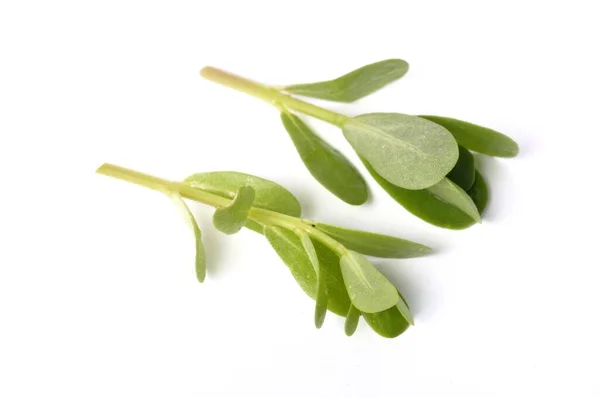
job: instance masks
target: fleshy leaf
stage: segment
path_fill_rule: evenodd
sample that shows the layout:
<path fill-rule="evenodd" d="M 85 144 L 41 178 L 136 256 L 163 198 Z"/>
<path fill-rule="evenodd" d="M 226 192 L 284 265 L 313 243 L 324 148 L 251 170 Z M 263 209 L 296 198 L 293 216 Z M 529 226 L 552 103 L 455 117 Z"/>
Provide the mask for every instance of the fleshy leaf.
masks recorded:
<path fill-rule="evenodd" d="M 467 191 L 473 186 L 475 179 L 475 169 L 474 158 L 469 150 L 459 145 L 459 158 L 455 166 L 446 177 L 448 178 L 464 190 Z"/>
<path fill-rule="evenodd" d="M 238 172 L 226 171 L 193 174 L 184 180 L 189 185 L 229 199 L 233 199 L 238 189 L 244 186 L 251 186 L 255 191 L 255 196 L 253 206 L 277 212 L 296 217 L 301 216 L 301 208 L 299 203 L 295 196 L 285 188 L 274 182 L 255 176 Z M 263 233 L 263 226 L 249 219 L 245 226 L 257 232 Z"/>
<path fill-rule="evenodd" d="M 361 159 L 366 168 L 378 184 L 396 201 L 411 213 L 427 222 L 440 227 L 458 230 L 467 228 L 475 223 L 474 219 L 469 216 L 455 206 L 443 201 L 427 189 L 421 190 L 409 190 L 393 185 L 379 175 L 370 165 L 366 160 Z"/>
<path fill-rule="evenodd" d="M 352 336 L 355 332 L 357 328 L 361 314 L 361 313 L 355 306 L 351 305 L 347 315 L 346 314 L 345 327 L 345 334 L 348 336 Z"/>
<path fill-rule="evenodd" d="M 445 178 L 437 184 L 431 187 L 426 190 L 441 200 L 457 208 L 477 222 L 481 221 L 480 215 L 475 204 L 468 194 L 461 188 L 447 178 Z"/>
<path fill-rule="evenodd" d="M 337 197 L 349 204 L 358 205 L 365 203 L 368 197 L 368 191 L 365 181 L 356 168 L 341 153 L 319 137 L 297 116 L 284 110 L 281 114 L 281 119 L 295 146 L 303 162 L 313 177 L 322 185 Z"/>
<path fill-rule="evenodd" d="M 362 254 L 385 258 L 408 258 L 422 256 L 431 252 L 430 248 L 421 244 L 398 238 L 381 234 L 349 229 L 322 223 L 315 223 L 314 226 L 318 229 L 324 232 L 348 248 Z"/>
<path fill-rule="evenodd" d="M 308 256 L 317 276 L 316 297 L 315 312 L 314 316 L 315 326 L 319 329 L 322 325 L 326 316 L 327 306 L 327 300 L 326 279 L 324 271 L 321 266 L 320 268 L 319 259 L 314 246 L 308 234 L 302 233 L 300 236 L 301 242 Z"/>
<path fill-rule="evenodd" d="M 271 245 L 286 265 L 304 292 L 312 298 L 316 300 L 316 274 L 313 266 L 298 236 L 293 232 L 277 226 L 266 226 L 265 231 L 265 236 Z M 317 240 L 313 244 L 319 258 L 319 264 L 325 276 L 327 295 L 328 299 L 327 306 L 330 311 L 342 316 L 346 316 L 350 302 L 344 283 L 339 264 L 339 257 Z"/>
<path fill-rule="evenodd" d="M 519 146 L 513 139 L 503 134 L 488 128 L 452 118 L 428 115 L 420 115 L 420 117 L 436 123 L 444 127 L 452 133 L 458 143 L 466 148 L 476 152 L 492 156 L 503 157 L 515 157 L 519 152 Z"/>
<path fill-rule="evenodd" d="M 452 170 L 458 159 L 458 146 L 453 136 L 443 127 L 419 117 L 395 113 L 371 113 L 352 118 L 345 122 L 342 129 L 346 138 L 360 156 L 368 161 L 378 174 L 391 183 L 402 188 L 417 190 L 427 188 L 439 182 Z"/>
<path fill-rule="evenodd" d="M 476 171 L 474 184 L 468 192 L 469 196 L 471 197 L 477 208 L 480 214 L 482 214 L 487 206 L 488 200 L 488 189 L 486 184 L 481 174 L 477 171 Z"/>
<path fill-rule="evenodd" d="M 201 238 L 201 232 L 193 215 L 185 202 L 179 194 L 175 192 L 167 191 L 169 192 L 165 192 L 172 200 L 186 222 L 194 232 L 196 246 L 195 265 L 196 274 L 198 281 L 202 283 L 205 280 L 206 270 L 205 250 Z"/>
<path fill-rule="evenodd" d="M 348 253 L 342 256 L 340 260 L 341 270 L 348 293 L 353 305 L 362 312 L 373 313 L 383 311 L 395 305 L 399 299 L 398 291 L 365 257 L 353 251 L 348 251 Z"/>
<path fill-rule="evenodd" d="M 384 311 L 376 313 L 361 313 L 367 323 L 375 332 L 384 337 L 389 338 L 394 338 L 398 336 L 408 329 L 410 325 L 408 321 L 401 314 L 397 306 L 394 306 Z"/>
<path fill-rule="evenodd" d="M 226 234 L 233 234 L 238 232 L 246 223 L 248 215 L 253 203 L 255 195 L 254 189 L 250 186 L 244 186 L 239 188 L 234 198 L 228 206 L 216 209 L 213 218 L 213 223 L 216 229 Z"/>
<path fill-rule="evenodd" d="M 408 71 L 409 66 L 406 61 L 399 59 L 389 59 L 367 65 L 348 73 L 333 80 L 319 82 L 315 83 L 291 85 L 284 88 L 286 92 L 305 96 L 333 101 L 350 103 L 364 97 L 378 90 L 402 77 Z"/>

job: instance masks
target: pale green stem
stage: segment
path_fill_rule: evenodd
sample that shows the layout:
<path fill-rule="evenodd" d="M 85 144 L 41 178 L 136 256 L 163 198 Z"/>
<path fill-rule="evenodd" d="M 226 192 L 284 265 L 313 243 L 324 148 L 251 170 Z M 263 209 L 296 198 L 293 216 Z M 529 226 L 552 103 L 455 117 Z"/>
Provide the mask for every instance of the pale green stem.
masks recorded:
<path fill-rule="evenodd" d="M 231 200 L 191 186 L 186 183 L 166 180 L 133 170 L 107 163 L 105 163 L 97 169 L 98 173 L 122 180 L 161 192 L 177 192 L 183 197 L 215 207 L 226 207 L 231 201 Z M 249 218 L 262 224 L 279 226 L 293 231 L 298 230 L 302 230 L 321 242 L 336 253 L 341 256 L 347 253 L 347 249 L 337 241 L 298 218 L 260 208 L 252 207 L 249 212 Z"/>
<path fill-rule="evenodd" d="M 282 104 L 285 107 L 316 118 L 332 124 L 341 127 L 348 118 L 347 116 L 325 109 L 285 94 L 271 87 L 261 84 L 213 67 L 205 67 L 200 71 L 200 75 L 205 78 L 212 81 L 256 97 L 272 104 L 280 108 Z"/>

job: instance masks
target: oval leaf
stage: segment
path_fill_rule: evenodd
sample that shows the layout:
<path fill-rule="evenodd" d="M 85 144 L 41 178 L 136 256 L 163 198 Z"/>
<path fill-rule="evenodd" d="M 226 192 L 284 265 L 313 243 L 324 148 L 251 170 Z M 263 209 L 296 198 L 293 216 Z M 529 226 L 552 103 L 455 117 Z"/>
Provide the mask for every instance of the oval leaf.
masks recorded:
<path fill-rule="evenodd" d="M 431 252 L 430 248 L 421 244 L 390 236 L 374 233 L 343 228 L 331 225 L 321 223 L 317 223 L 313 225 L 318 229 L 324 232 L 348 248 L 362 254 L 385 258 L 408 258 L 421 256 Z"/>
<path fill-rule="evenodd" d="M 361 313 L 367 323 L 375 332 L 384 337 L 389 338 L 394 338 L 398 336 L 408 329 L 410 325 L 408 321 L 401 314 L 397 306 L 395 306 L 384 311 L 376 313 Z"/>
<path fill-rule="evenodd" d="M 444 127 L 453 134 L 458 143 L 468 149 L 487 155 L 501 157 L 515 157 L 519 152 L 519 146 L 514 140 L 507 136 L 494 130 L 456 119 L 444 117 L 427 115 L 419 115 L 421 117 L 436 123 Z"/>
<path fill-rule="evenodd" d="M 253 206 L 256 207 L 281 213 L 296 217 L 301 216 L 301 208 L 299 202 L 292 193 L 277 183 L 255 176 L 243 173 L 228 171 L 220 171 L 194 174 L 183 180 L 194 188 L 201 189 L 226 198 L 233 199 L 238 189 L 244 186 L 251 186 L 255 191 L 255 196 Z M 263 226 L 249 219 L 245 226 L 259 233 L 263 233 Z"/>
<path fill-rule="evenodd" d="M 327 306 L 327 300 L 326 279 L 323 268 L 319 265 L 319 259 L 314 246 L 310 238 L 307 233 L 302 233 L 300 236 L 301 242 L 304 249 L 308 256 L 317 276 L 316 297 L 315 312 L 314 316 L 315 326 L 319 329 L 322 325 L 326 316 Z"/>
<path fill-rule="evenodd" d="M 352 304 L 346 316 L 345 325 L 345 334 L 348 336 L 352 336 L 355 332 L 357 328 L 361 314 L 359 310 L 355 307 Z"/>
<path fill-rule="evenodd" d="M 341 269 L 345 284 L 351 301 L 354 306 L 362 312 L 373 313 L 383 311 L 397 304 L 399 297 L 397 289 L 363 256 L 353 251 L 348 251 L 348 253 L 342 256 L 340 260 Z"/>
<path fill-rule="evenodd" d="M 477 208 L 480 214 L 482 214 L 487 206 L 488 200 L 488 189 L 486 184 L 481 174 L 476 170 L 475 180 L 474 184 L 468 192 L 469 196 L 471 197 Z"/>
<path fill-rule="evenodd" d="M 406 61 L 399 59 L 389 59 L 367 65 L 346 74 L 333 80 L 319 82 L 315 83 L 291 85 L 284 88 L 286 92 L 305 96 L 333 101 L 350 103 L 364 97 L 378 90 L 400 78 L 408 71 L 409 66 Z"/>
<path fill-rule="evenodd" d="M 228 206 L 216 209 L 213 218 L 213 223 L 216 229 L 226 234 L 233 234 L 239 232 L 246 222 L 255 197 L 255 192 L 253 188 L 249 186 L 244 186 L 239 188 L 234 198 Z"/>
<path fill-rule="evenodd" d="M 426 190 L 441 200 L 459 209 L 477 222 L 481 221 L 480 215 L 474 202 L 466 192 L 447 178 L 445 178 L 437 184 L 431 187 Z"/>
<path fill-rule="evenodd" d="M 473 186 L 475 179 L 475 169 L 474 158 L 469 150 L 459 145 L 459 158 L 455 166 L 448 175 L 447 178 L 452 181 L 464 190 L 467 191 Z"/>
<path fill-rule="evenodd" d="M 354 205 L 359 205 L 365 203 L 368 197 L 367 187 L 363 178 L 357 170 L 342 154 L 320 138 L 297 116 L 288 112 L 281 112 L 281 119 L 293 142 L 303 162 L 313 177 L 327 189 L 336 196 L 347 203 Z"/>
<path fill-rule="evenodd" d="M 277 226 L 266 226 L 265 231 L 265 236 L 278 255 L 288 267 L 297 282 L 306 294 L 315 299 L 317 295 L 316 288 L 316 274 L 313 266 L 298 236 L 293 232 Z M 327 295 L 327 306 L 330 311 L 342 316 L 347 314 L 350 302 L 343 280 L 340 269 L 338 256 L 318 241 L 314 241 L 313 244 L 319 258 L 319 264 L 325 276 Z"/>
<path fill-rule="evenodd" d="M 458 230 L 467 228 L 475 223 L 474 219 L 469 216 L 454 206 L 441 200 L 427 189 L 423 190 L 409 190 L 393 185 L 379 175 L 370 165 L 366 160 L 361 159 L 366 168 L 378 184 L 396 201 L 411 213 L 427 222 L 440 227 Z"/>
<path fill-rule="evenodd" d="M 439 182 L 452 170 L 458 159 L 458 146 L 453 136 L 444 128 L 437 124 L 415 116 L 393 113 L 374 113 L 357 116 L 345 122 L 342 128 L 345 136 L 358 154 L 369 162 L 378 174 L 394 185 L 404 188 L 414 190 L 427 188 Z"/>
<path fill-rule="evenodd" d="M 194 232 L 196 247 L 195 264 L 196 276 L 199 282 L 203 283 L 206 273 L 206 269 L 205 250 L 201 238 L 201 232 L 193 215 L 185 202 L 179 194 L 175 192 L 165 192 L 172 200 L 186 222 Z"/>

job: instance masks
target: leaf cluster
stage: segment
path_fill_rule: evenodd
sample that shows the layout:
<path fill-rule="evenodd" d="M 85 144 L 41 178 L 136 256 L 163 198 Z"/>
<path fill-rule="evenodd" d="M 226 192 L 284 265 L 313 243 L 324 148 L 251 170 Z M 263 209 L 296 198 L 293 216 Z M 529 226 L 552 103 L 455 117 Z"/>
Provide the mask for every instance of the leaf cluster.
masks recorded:
<path fill-rule="evenodd" d="M 196 245 L 196 273 L 198 281 L 203 282 L 206 274 L 206 259 L 200 228 L 182 197 L 215 206 L 213 224 L 216 229 L 226 234 L 235 234 L 245 227 L 263 235 L 286 266 L 301 289 L 314 300 L 314 322 L 317 329 L 322 326 L 328 311 L 346 318 L 345 333 L 352 336 L 362 316 L 373 330 L 382 336 L 392 338 L 401 334 L 414 322 L 409 306 L 398 290 L 365 256 L 385 258 L 410 258 L 426 255 L 432 251 L 429 247 L 404 239 L 370 232 L 344 228 L 301 218 L 300 204 L 293 194 L 280 185 L 253 175 L 229 171 L 192 174 L 182 182 L 169 182 L 157 183 L 160 179 L 111 165 L 104 165 L 97 172 L 162 191 L 173 200 L 194 233 Z M 153 186 L 144 182 L 151 181 Z"/>
<path fill-rule="evenodd" d="M 346 103 L 353 102 L 373 93 L 403 77 L 409 69 L 408 63 L 400 59 L 389 59 L 364 66 L 331 80 L 269 88 L 260 96 L 270 98 L 280 108 L 283 125 L 292 140 L 301 159 L 313 177 L 324 187 L 343 201 L 352 205 L 360 205 L 366 202 L 369 194 L 366 182 L 360 172 L 344 155 L 321 138 L 307 125 L 297 113 L 302 113 L 325 120 L 338 126 L 371 176 L 395 200 L 411 213 L 434 225 L 452 229 L 463 229 L 479 222 L 486 205 L 488 192 L 485 179 L 476 168 L 472 152 L 499 157 L 515 157 L 519 151 L 517 143 L 509 137 L 494 130 L 452 118 L 428 115 L 410 115 L 399 113 L 372 113 L 351 117 L 346 117 L 294 98 L 293 95 Z M 210 74 L 202 75 L 211 79 Z"/>

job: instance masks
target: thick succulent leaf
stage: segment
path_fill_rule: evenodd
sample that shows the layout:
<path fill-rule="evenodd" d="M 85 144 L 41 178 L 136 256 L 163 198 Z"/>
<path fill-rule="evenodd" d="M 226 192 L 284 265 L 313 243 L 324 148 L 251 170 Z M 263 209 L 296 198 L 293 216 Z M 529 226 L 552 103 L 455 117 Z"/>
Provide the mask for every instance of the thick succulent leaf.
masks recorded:
<path fill-rule="evenodd" d="M 474 158 L 471 152 L 467 149 L 459 145 L 459 158 L 455 166 L 446 177 L 451 180 L 465 191 L 468 191 L 473 186 L 475 179 L 475 169 Z"/>
<path fill-rule="evenodd" d="M 514 140 L 507 136 L 494 130 L 463 121 L 452 118 L 427 115 L 419 115 L 421 117 L 436 123 L 444 127 L 452 133 L 458 143 L 466 148 L 476 152 L 492 156 L 503 157 L 515 157 L 519 152 L 519 146 Z"/>
<path fill-rule="evenodd" d="M 362 312 L 373 313 L 383 311 L 397 304 L 399 300 L 399 295 L 397 290 L 384 275 L 379 272 L 365 257 L 353 251 L 349 251 L 340 258 L 340 264 L 345 285 L 351 300 L 352 304 Z"/>
<path fill-rule="evenodd" d="M 482 214 L 487 206 L 488 200 L 488 189 L 484 179 L 480 173 L 476 170 L 475 180 L 473 185 L 468 192 L 469 196 L 471 197 L 477 208 L 480 214 Z"/>
<path fill-rule="evenodd" d="M 202 283 L 204 281 L 206 273 L 206 266 L 205 251 L 201 237 L 201 232 L 193 215 L 185 202 L 179 194 L 175 192 L 165 192 L 170 197 L 182 216 L 183 218 L 193 231 L 196 245 L 195 266 L 196 274 L 198 281 Z"/>
<path fill-rule="evenodd" d="M 306 167 L 314 178 L 333 194 L 342 200 L 353 205 L 359 205 L 365 203 L 368 197 L 368 191 L 365 181 L 358 171 L 348 160 L 345 156 L 319 137 L 297 116 L 284 110 L 281 114 L 281 119 Z"/>
<path fill-rule="evenodd" d="M 323 269 L 320 265 L 318 256 L 315 248 L 308 234 L 302 232 L 300 239 L 303 247 L 308 256 L 317 276 L 316 297 L 315 312 L 314 316 L 315 326 L 319 329 L 322 325 L 326 316 L 327 306 L 327 302 L 326 277 Z"/>
<path fill-rule="evenodd" d="M 352 336 L 355 332 L 357 328 L 361 314 L 361 313 L 355 306 L 351 305 L 347 315 L 346 314 L 345 327 L 345 334 L 348 336 Z"/>
<path fill-rule="evenodd" d="M 233 234 L 239 232 L 246 223 L 248 218 L 248 215 L 253 203 L 255 195 L 255 192 L 253 188 L 249 186 L 244 186 L 239 188 L 234 198 L 228 206 L 216 209 L 213 218 L 213 223 L 216 229 L 226 234 Z"/>
<path fill-rule="evenodd" d="M 265 209 L 297 217 L 301 216 L 301 208 L 299 202 L 292 193 L 277 183 L 255 176 L 238 172 L 226 171 L 220 171 L 194 174 L 183 180 L 191 186 L 226 198 L 233 199 L 238 189 L 244 186 L 250 186 L 255 190 L 254 207 Z M 259 233 L 263 232 L 263 226 L 249 219 L 245 226 Z"/>
<path fill-rule="evenodd" d="M 398 336 L 408 329 L 410 325 L 408 321 L 402 315 L 397 306 L 394 306 L 384 311 L 376 313 L 361 313 L 367 323 L 375 332 L 384 337 L 389 338 L 394 338 Z"/>
<path fill-rule="evenodd" d="M 400 78 L 408 71 L 409 66 L 406 61 L 399 59 L 389 59 L 367 65 L 348 73 L 333 80 L 319 82 L 315 83 L 291 85 L 284 88 L 286 92 L 305 96 L 333 101 L 350 103 L 364 97 L 378 90 Z"/>
<path fill-rule="evenodd" d="M 265 231 L 265 236 L 279 256 L 288 267 L 293 276 L 304 292 L 315 300 L 317 295 L 316 287 L 317 277 L 313 266 L 298 236 L 293 232 L 277 226 L 266 226 Z M 329 310 L 341 316 L 346 316 L 350 303 L 340 270 L 338 256 L 318 241 L 312 242 L 319 258 L 319 265 L 325 276 L 327 295 L 327 305 Z"/>
<path fill-rule="evenodd" d="M 348 119 L 342 127 L 345 136 L 358 154 L 369 162 L 379 175 L 394 185 L 414 190 L 427 188 L 439 182 L 452 170 L 458 159 L 458 146 L 453 136 L 444 128 L 437 124 L 418 117 L 395 113 L 371 113 Z"/>
<path fill-rule="evenodd" d="M 427 189 L 421 190 L 409 190 L 401 188 L 390 183 L 379 175 L 370 165 L 366 160 L 362 159 L 363 163 L 376 182 L 396 201 L 411 213 L 427 222 L 440 227 L 458 230 L 467 228 L 475 223 L 475 220 L 456 207 L 442 200 Z"/>
<path fill-rule="evenodd" d="M 362 254 L 385 258 L 408 258 L 422 256 L 431 252 L 430 248 L 421 244 L 398 238 L 381 234 L 349 229 L 322 223 L 315 223 L 314 226 L 318 229 L 324 232 L 348 248 Z"/>
<path fill-rule="evenodd" d="M 441 200 L 459 209 L 477 222 L 481 221 L 480 215 L 475 204 L 468 194 L 461 188 L 447 178 L 445 178 L 437 184 L 431 187 L 426 190 Z"/>

